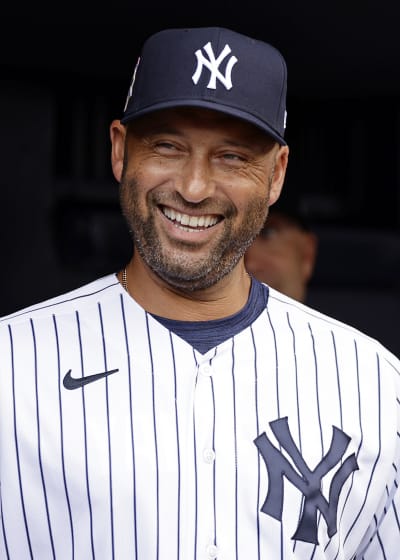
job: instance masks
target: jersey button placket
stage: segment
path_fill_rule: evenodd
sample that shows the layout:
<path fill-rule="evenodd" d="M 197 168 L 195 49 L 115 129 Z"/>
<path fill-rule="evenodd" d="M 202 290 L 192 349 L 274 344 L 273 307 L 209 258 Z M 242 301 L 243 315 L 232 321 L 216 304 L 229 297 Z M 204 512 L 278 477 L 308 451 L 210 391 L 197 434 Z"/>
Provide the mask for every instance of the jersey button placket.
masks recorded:
<path fill-rule="evenodd" d="M 212 366 L 208 361 L 199 365 L 196 390 L 195 411 L 196 446 L 197 468 L 198 521 L 198 551 L 203 550 L 202 554 L 206 553 L 206 559 L 216 558 L 216 553 L 214 529 L 214 468 L 216 456 L 213 447 L 214 419 L 215 413 L 213 395 L 213 376 L 215 372 Z"/>
<path fill-rule="evenodd" d="M 211 377 L 213 373 L 213 369 L 210 364 L 206 363 L 199 366 L 199 372 L 201 376 L 207 377 Z"/>
<path fill-rule="evenodd" d="M 206 448 L 203 452 L 203 456 L 204 462 L 208 464 L 212 464 L 214 462 L 215 458 L 215 454 L 214 450 L 210 448 Z"/>
<path fill-rule="evenodd" d="M 206 550 L 207 554 L 207 558 L 212 559 L 213 559 L 217 558 L 218 552 L 218 548 L 216 545 L 210 544 L 212 545 L 208 545 Z"/>

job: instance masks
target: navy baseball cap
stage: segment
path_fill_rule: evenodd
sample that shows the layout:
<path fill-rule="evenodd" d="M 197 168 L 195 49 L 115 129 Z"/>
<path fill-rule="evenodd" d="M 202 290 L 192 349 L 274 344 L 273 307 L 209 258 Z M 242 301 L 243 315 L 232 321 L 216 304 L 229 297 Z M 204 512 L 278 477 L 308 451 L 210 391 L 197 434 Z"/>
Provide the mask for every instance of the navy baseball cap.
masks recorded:
<path fill-rule="evenodd" d="M 145 42 L 135 68 L 121 120 L 123 124 L 148 113 L 161 109 L 185 106 L 209 108 L 234 116 L 255 125 L 270 135 L 281 145 L 285 145 L 287 73 L 284 58 L 276 48 L 267 43 L 249 37 L 226 28 L 214 27 L 195 28 L 167 29 L 156 33 L 148 38 Z"/>

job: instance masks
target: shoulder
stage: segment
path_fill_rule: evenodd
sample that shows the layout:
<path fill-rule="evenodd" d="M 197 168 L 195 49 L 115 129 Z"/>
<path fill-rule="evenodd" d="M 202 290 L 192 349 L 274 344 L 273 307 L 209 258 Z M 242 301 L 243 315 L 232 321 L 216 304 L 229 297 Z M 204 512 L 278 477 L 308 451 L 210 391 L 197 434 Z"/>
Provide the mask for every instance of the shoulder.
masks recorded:
<path fill-rule="evenodd" d="M 7 325 L 13 325 L 33 319 L 37 319 L 51 316 L 55 314 L 60 314 L 74 312 L 117 294 L 122 290 L 122 288 L 115 274 L 109 274 L 70 291 L 40 302 L 16 311 L 0 318 L 0 327 Z"/>
<path fill-rule="evenodd" d="M 400 374 L 400 360 L 376 339 L 349 324 L 345 323 L 291 298 L 269 287 L 268 312 L 271 318 L 271 323 L 277 326 L 289 328 L 294 337 L 300 340 L 305 338 L 312 339 L 315 345 L 319 350 L 326 345 L 334 345 L 342 351 L 347 348 L 349 352 L 354 350 L 372 356 L 377 356 L 389 364 Z"/>

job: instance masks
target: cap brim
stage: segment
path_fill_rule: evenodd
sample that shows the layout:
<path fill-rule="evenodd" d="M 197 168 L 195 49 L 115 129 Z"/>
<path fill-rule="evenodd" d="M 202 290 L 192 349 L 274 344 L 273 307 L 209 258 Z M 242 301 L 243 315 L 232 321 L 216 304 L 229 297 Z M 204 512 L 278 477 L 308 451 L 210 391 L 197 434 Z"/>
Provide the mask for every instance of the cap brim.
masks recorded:
<path fill-rule="evenodd" d="M 263 120 L 252 114 L 224 104 L 209 101 L 194 99 L 179 99 L 177 100 L 171 100 L 151 105 L 134 112 L 127 111 L 121 119 L 121 123 L 125 124 L 139 117 L 158 110 L 177 107 L 197 107 L 211 109 L 241 119 L 254 125 L 270 136 L 281 145 L 287 145 L 287 144 L 283 137 L 275 130 L 267 125 Z"/>

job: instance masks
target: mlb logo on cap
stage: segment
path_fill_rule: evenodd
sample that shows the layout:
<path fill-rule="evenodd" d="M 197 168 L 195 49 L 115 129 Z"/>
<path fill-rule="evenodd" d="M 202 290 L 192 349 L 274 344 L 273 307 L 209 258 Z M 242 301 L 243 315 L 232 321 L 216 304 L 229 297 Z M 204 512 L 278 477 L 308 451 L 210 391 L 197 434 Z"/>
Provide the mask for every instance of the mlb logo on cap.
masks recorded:
<path fill-rule="evenodd" d="M 158 32 L 147 39 L 137 62 L 121 122 L 125 124 L 135 118 L 156 110 L 182 106 L 202 107 L 219 111 L 252 123 L 266 132 L 281 144 L 285 146 L 287 72 L 285 62 L 280 52 L 269 44 L 243 35 L 225 28 L 211 27 L 207 28 L 171 29 Z"/>

